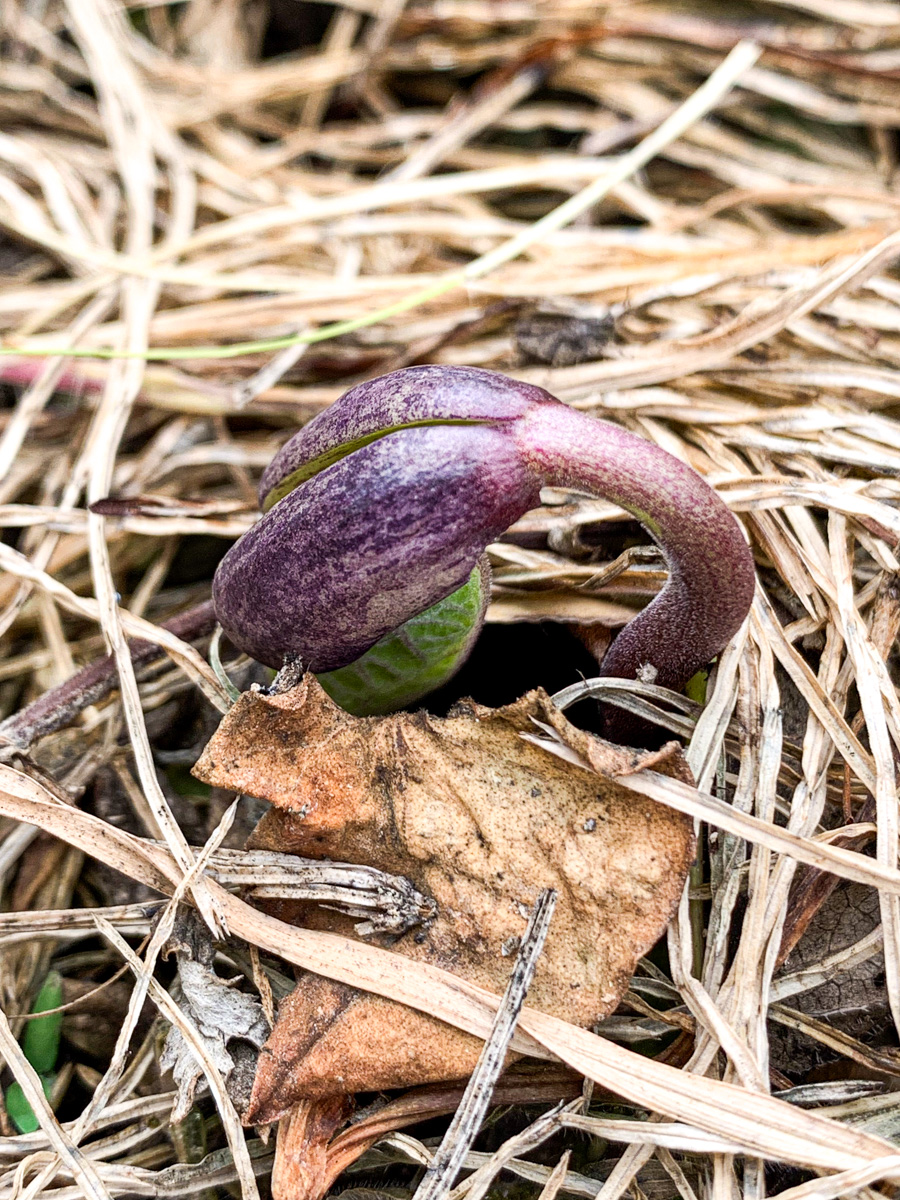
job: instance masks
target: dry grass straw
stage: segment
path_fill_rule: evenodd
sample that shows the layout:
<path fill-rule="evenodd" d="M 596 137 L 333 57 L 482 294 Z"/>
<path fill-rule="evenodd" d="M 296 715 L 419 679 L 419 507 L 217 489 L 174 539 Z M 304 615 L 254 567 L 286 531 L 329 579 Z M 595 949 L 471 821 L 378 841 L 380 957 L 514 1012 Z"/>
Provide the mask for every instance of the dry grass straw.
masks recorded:
<path fill-rule="evenodd" d="M 791 1199 L 859 1194 L 900 1173 L 891 1145 L 861 1128 L 868 1100 L 811 1112 L 771 1097 L 768 1014 L 851 1060 L 898 1075 L 896 1056 L 795 1012 L 790 1001 L 845 968 L 883 953 L 890 1014 L 900 1019 L 900 883 L 896 776 L 900 713 L 895 687 L 900 472 L 900 231 L 896 147 L 900 8 L 884 0 L 803 0 L 699 17 L 674 4 L 598 10 L 580 0 L 495 5 L 476 0 L 341 0 L 323 32 L 283 58 L 259 58 L 266 5 L 217 0 L 139 6 L 104 0 L 5 0 L 0 27 L 0 220 L 3 279 L 0 372 L 14 402 L 0 414 L 0 527 L 0 626 L 12 646 L 0 670 L 0 716 L 6 716 L 106 648 L 117 655 L 121 697 L 33 749 L 20 775 L 5 768 L 0 876 L 6 890 L 35 836 L 27 820 L 69 842 L 23 912 L 0 922 L 2 1008 L 21 1014 L 54 949 L 87 927 L 70 913 L 84 849 L 169 894 L 186 888 L 209 922 L 293 962 L 409 1002 L 486 1036 L 497 999 L 366 946 L 281 927 L 226 892 L 189 847 L 159 783 L 146 720 L 191 687 L 224 708 L 223 687 L 197 651 L 159 628 L 160 619 L 205 597 L 209 585 L 164 586 L 176 549 L 192 534 L 234 539 L 255 517 L 254 481 L 287 430 L 327 406 L 351 381 L 417 361 L 487 365 L 544 385 L 568 402 L 658 442 L 702 471 L 743 520 L 760 564 L 760 587 L 748 625 L 718 664 L 705 708 L 667 706 L 669 723 L 687 733 L 696 789 L 646 771 L 622 782 L 706 823 L 708 915 L 688 889 L 669 937 L 671 977 L 648 965 L 644 982 L 673 1008 L 646 1007 L 693 1036 L 691 1058 L 678 1070 L 526 1009 L 516 1035 L 521 1050 L 561 1058 L 628 1101 L 630 1117 L 615 1120 L 555 1114 L 492 1160 L 469 1154 L 475 1174 L 452 1194 L 482 1194 L 504 1161 L 546 1189 L 611 1199 L 625 1194 L 656 1159 L 673 1197 L 763 1197 L 765 1158 L 803 1166 L 824 1177 L 780 1192 Z M 120 935 L 146 929 L 145 915 L 128 905 L 89 914 L 137 980 L 115 1059 L 83 1120 L 61 1127 L 38 1096 L 5 1017 L 0 1032 L 5 1061 L 37 1104 L 40 1133 L 0 1136 L 0 1195 L 182 1195 L 237 1179 L 249 1198 L 271 1157 L 242 1134 L 213 1064 L 204 1064 L 234 1156 L 180 1165 L 152 1131 L 173 1096 L 134 1094 L 153 1057 L 149 1042 L 126 1068 L 127 1043 L 144 994 L 190 1038 L 190 1025 L 153 974 L 160 936 L 138 957 Z M 618 514 L 599 501 L 555 492 L 517 530 L 547 547 L 495 546 L 495 621 L 564 617 L 619 623 L 661 585 L 659 561 L 631 550 L 609 565 L 585 560 L 584 530 Z M 799 862 L 877 889 L 882 925 L 854 945 L 787 974 L 777 963 Z M 565 309 L 574 301 L 616 321 L 616 337 L 591 360 L 563 366 L 523 359 L 519 324 L 538 304 Z M 603 1182 L 517 1160 L 563 1123 L 625 1145 Z M 128 774 L 135 812 L 153 846 L 63 807 L 108 763 Z M 711 116 L 697 113 L 635 153 L 744 38 L 753 41 Z M 367 327 L 314 347 L 209 362 L 191 348 L 287 338 L 363 318 Z M 176 666 L 138 683 L 125 647 L 126 634 L 159 641 Z M 144 498 L 115 520 L 91 515 L 86 505 L 110 493 Z M 836 836 L 876 832 L 875 858 L 834 844 Z M 534 224 L 582 188 L 582 216 Z M 49 354 L 61 348 L 126 352 L 112 361 Z M 430 1153 L 404 1133 L 389 1140 L 425 1163 Z M 638 686 L 628 703 L 658 708 L 665 698 Z M 127 762 L 117 740 L 123 727 L 134 756 Z M 854 820 L 870 794 L 875 819 Z M 171 361 L 141 361 L 148 346 Z"/>

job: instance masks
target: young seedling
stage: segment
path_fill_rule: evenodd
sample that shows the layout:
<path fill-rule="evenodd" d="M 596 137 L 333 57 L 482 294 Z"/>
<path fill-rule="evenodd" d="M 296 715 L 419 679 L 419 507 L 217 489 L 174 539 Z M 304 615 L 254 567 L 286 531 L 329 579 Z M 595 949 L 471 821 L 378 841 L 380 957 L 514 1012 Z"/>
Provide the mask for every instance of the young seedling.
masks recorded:
<path fill-rule="evenodd" d="M 26 1023 L 22 1043 L 25 1057 L 40 1077 L 45 1096 L 50 1100 L 57 1077 L 55 1072 L 58 1056 L 62 1024 L 62 1014 L 59 1010 L 63 1002 L 61 975 L 52 971 L 46 978 L 34 1002 L 31 1012 L 34 1018 Z M 19 1083 L 14 1080 L 6 1089 L 5 1102 L 8 1114 L 20 1133 L 34 1132 L 41 1126 Z"/>
<path fill-rule="evenodd" d="M 600 667 L 601 675 L 634 678 L 650 669 L 657 684 L 679 689 L 728 644 L 749 610 L 754 584 L 753 560 L 735 517 L 695 471 L 665 451 L 620 428 L 571 409 L 541 388 L 477 368 L 421 365 L 357 385 L 286 443 L 263 475 L 259 496 L 266 515 L 224 556 L 213 582 L 213 599 L 219 621 L 234 644 L 270 667 L 299 656 L 341 704 L 360 715 L 392 710 L 412 703 L 448 679 L 468 655 L 483 619 L 489 581 L 482 552 L 538 500 L 542 485 L 569 487 L 608 498 L 637 518 L 661 548 L 668 562 L 669 579 L 661 594 L 618 635 Z M 606 732 L 611 737 L 628 726 L 609 711 Z"/>

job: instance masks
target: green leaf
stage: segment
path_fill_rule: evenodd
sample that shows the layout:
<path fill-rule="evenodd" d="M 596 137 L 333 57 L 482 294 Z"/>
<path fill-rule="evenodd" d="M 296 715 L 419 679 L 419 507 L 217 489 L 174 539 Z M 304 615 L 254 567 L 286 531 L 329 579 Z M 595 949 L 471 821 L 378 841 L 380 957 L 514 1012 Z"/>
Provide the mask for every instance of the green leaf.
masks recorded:
<path fill-rule="evenodd" d="M 63 1013 L 49 1011 L 47 1015 L 26 1022 L 22 1047 L 28 1061 L 39 1074 L 44 1075 L 54 1070 L 58 1055 Z M 32 1013 L 36 1014 L 59 1008 L 63 1003 L 61 975 L 52 971 L 46 978 L 32 1006 Z"/>
<path fill-rule="evenodd" d="M 692 700 L 702 705 L 706 703 L 706 695 L 708 678 L 709 672 L 705 669 L 701 669 L 692 676 L 685 685 L 684 690 L 687 697 Z"/>
<path fill-rule="evenodd" d="M 14 1125 L 20 1133 L 31 1133 L 40 1128 L 40 1124 L 19 1083 L 14 1081 L 6 1090 L 5 1101 L 7 1112 Z M 41 1076 L 41 1081 L 45 1096 L 50 1099 L 56 1076 Z"/>
<path fill-rule="evenodd" d="M 461 588 L 384 637 L 360 658 L 349 665 L 318 676 L 319 683 L 338 706 L 357 716 L 370 716 L 396 711 L 412 704 L 450 679 L 467 655 L 480 627 L 486 585 L 477 567 Z"/>

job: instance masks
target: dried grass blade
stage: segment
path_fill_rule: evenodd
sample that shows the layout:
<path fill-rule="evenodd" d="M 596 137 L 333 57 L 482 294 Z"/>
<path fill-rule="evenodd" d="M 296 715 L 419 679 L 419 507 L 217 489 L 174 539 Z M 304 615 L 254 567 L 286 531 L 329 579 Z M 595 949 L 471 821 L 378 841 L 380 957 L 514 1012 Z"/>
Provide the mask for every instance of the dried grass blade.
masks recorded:
<path fill-rule="evenodd" d="M 877 862 L 893 870 L 898 864 L 898 838 L 900 834 L 896 771 L 880 683 L 884 668 L 883 661 L 874 648 L 865 625 L 858 613 L 854 598 L 853 577 L 847 549 L 846 519 L 841 514 L 830 512 L 828 526 L 829 540 L 837 587 L 837 596 L 847 650 L 852 662 L 876 773 L 874 794 L 877 818 Z M 900 896 L 879 890 L 879 899 L 884 940 L 884 954 L 888 996 L 895 1026 L 900 1029 Z"/>
<path fill-rule="evenodd" d="M 60 1126 L 45 1094 L 40 1079 L 13 1035 L 5 1014 L 0 1008 L 0 1051 L 22 1089 L 50 1144 L 62 1163 L 68 1168 L 86 1200 L 111 1200 L 110 1193 L 100 1177 L 95 1166 L 77 1147 Z"/>
<path fill-rule="evenodd" d="M 584 1075 L 637 1104 L 678 1119 L 687 1110 L 697 1128 L 741 1145 L 745 1153 L 828 1171 L 855 1169 L 894 1152 L 887 1141 L 812 1113 L 799 1110 L 773 1098 L 706 1077 L 692 1075 L 641 1056 L 558 1019 L 525 1007 L 511 1046 L 533 1057 L 558 1057 Z M 484 1038 L 488 1036 L 499 998 L 445 971 L 341 936 L 289 926 L 256 910 L 209 882 L 232 933 L 307 970 L 389 997 Z M 24 798 L 9 795 L 9 776 L 18 776 L 7 768 L 2 775 L 5 794 L 0 794 L 0 811 L 45 827 L 96 856 L 113 848 L 118 864 L 131 859 L 145 871 L 145 856 L 162 861 L 170 857 L 152 847 L 137 853 L 130 845 L 141 841 L 125 837 L 131 853 L 123 855 L 102 821 L 76 811 L 70 814 L 79 821 L 57 822 L 58 802 L 39 804 L 31 790 L 43 790 L 29 779 Z M 177 887 L 179 873 L 170 858 L 165 872 Z"/>
<path fill-rule="evenodd" d="M 415 1194 L 414 1200 L 440 1200 L 447 1196 L 486 1115 L 497 1079 L 503 1068 L 507 1050 L 534 974 L 556 904 L 557 892 L 546 889 L 538 896 L 522 939 L 510 979 L 494 1019 L 490 1035 L 485 1043 L 458 1108 Z"/>
<path fill-rule="evenodd" d="M 152 976 L 148 976 L 148 990 L 155 1003 L 166 1019 L 177 1027 L 193 1051 L 203 1070 L 212 1091 L 234 1161 L 243 1195 L 248 1200 L 259 1200 L 259 1193 L 252 1161 L 250 1157 L 240 1120 L 228 1095 L 224 1082 L 208 1052 L 202 1036 L 168 993 Z M 144 977 L 144 965 L 114 928 L 102 918 L 97 918 L 98 928 L 126 961 L 138 980 Z"/>
<path fill-rule="evenodd" d="M 450 1193 L 449 1200 L 483 1200 L 496 1176 L 512 1160 L 535 1149 L 545 1141 L 558 1132 L 562 1124 L 561 1115 L 564 1106 L 560 1103 L 544 1113 L 525 1129 L 505 1141 L 503 1145 Z"/>
<path fill-rule="evenodd" d="M 654 772 L 642 771 L 626 777 L 617 777 L 617 782 L 632 790 L 711 824 L 782 855 L 865 885 L 879 888 L 893 894 L 900 894 L 900 871 L 884 866 L 861 854 L 798 835 L 747 813 L 740 812 L 714 796 Z"/>
<path fill-rule="evenodd" d="M 758 587 L 753 611 L 775 655 L 803 696 L 852 770 L 868 790 L 874 794 L 876 787 L 876 774 L 873 760 L 834 705 L 830 698 L 824 694 L 814 674 L 785 636 L 782 628 L 764 592 Z"/>
<path fill-rule="evenodd" d="M 540 1192 L 538 1200 L 554 1200 L 565 1183 L 566 1176 L 571 1155 L 571 1150 L 566 1150 L 563 1154 Z"/>
<path fill-rule="evenodd" d="M 900 1167 L 900 1155 L 888 1155 L 866 1167 L 839 1173 L 826 1178 L 814 1180 L 776 1193 L 771 1200 L 837 1200 L 855 1195 L 861 1190 L 871 1184 L 885 1178 Z"/>
<path fill-rule="evenodd" d="M 129 635 L 162 646 L 220 712 L 227 712 L 231 704 L 222 686 L 209 666 L 193 647 L 162 627 L 122 610 L 120 614 L 123 628 Z M 97 622 L 101 620 L 100 606 L 96 600 L 78 596 L 57 579 L 36 567 L 23 555 L 9 546 L 0 545 L 0 568 L 19 578 L 35 583 L 65 609 Z"/>

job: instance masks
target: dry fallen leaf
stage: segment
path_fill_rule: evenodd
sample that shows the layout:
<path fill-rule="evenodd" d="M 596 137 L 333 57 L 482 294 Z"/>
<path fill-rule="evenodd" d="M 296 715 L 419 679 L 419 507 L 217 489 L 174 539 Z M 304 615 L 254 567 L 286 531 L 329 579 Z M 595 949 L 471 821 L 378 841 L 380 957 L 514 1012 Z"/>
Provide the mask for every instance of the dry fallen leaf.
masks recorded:
<path fill-rule="evenodd" d="M 352 1111 L 352 1100 L 346 1095 L 334 1095 L 326 1098 L 300 1100 L 279 1122 L 277 1148 L 271 1184 L 273 1198 L 293 1198 L 297 1200 L 316 1200 L 326 1194 L 333 1175 L 329 1170 L 329 1148 L 334 1135 Z"/>
<path fill-rule="evenodd" d="M 244 693 L 223 721 L 194 770 L 200 779 L 272 801 L 251 840 L 254 847 L 369 864 L 408 878 L 439 905 L 436 919 L 385 944 L 414 960 L 436 964 L 494 992 L 503 990 L 530 909 L 542 888 L 555 887 L 561 896 L 529 996 L 529 1004 L 584 1027 L 613 1011 L 638 959 L 660 936 L 677 901 L 695 848 L 689 819 L 526 742 L 522 735 L 550 727 L 580 760 L 611 775 L 626 775 L 648 765 L 690 781 L 677 745 L 652 753 L 612 745 L 574 728 L 542 691 L 531 692 L 515 704 L 495 711 L 466 701 L 444 719 L 421 712 L 362 719 L 345 714 L 308 675 L 299 686 L 278 696 Z M 298 1099 L 459 1078 L 472 1072 L 480 1041 L 420 1012 L 308 973 L 282 1005 L 276 1025 L 261 1055 L 247 1122 L 269 1122 L 285 1114 Z M 354 936 L 352 920 L 312 905 L 276 900 L 269 910 L 284 920 Z"/>
<path fill-rule="evenodd" d="M 346 1096 L 299 1102 L 280 1123 L 272 1185 L 273 1197 L 315 1198 L 327 1195 L 341 1174 L 369 1149 L 390 1134 L 435 1117 L 453 1113 L 462 1099 L 465 1080 L 420 1086 L 390 1100 L 377 1100 L 347 1124 L 345 1119 L 353 1106 Z M 515 1064 L 498 1079 L 492 1095 L 492 1105 L 553 1105 L 582 1095 L 584 1077 L 560 1064 L 526 1062 Z M 341 1191 L 342 1200 L 349 1194 Z"/>
<path fill-rule="evenodd" d="M 868 1171 L 867 1178 L 900 1179 L 893 1166 L 895 1145 L 867 1129 L 852 1127 L 819 1111 L 805 1110 L 769 1095 L 714 1078 L 677 1069 L 526 1005 L 513 1038 L 516 1049 L 539 1058 L 557 1059 L 631 1103 L 740 1146 L 744 1155 L 792 1164 L 814 1173 Z M 210 878 L 208 887 L 234 936 L 301 967 L 343 980 L 417 1009 L 426 1007 L 454 1027 L 488 1036 L 497 1007 L 498 996 L 429 963 L 412 961 L 391 950 L 316 930 L 292 927 L 253 908 Z M 39 781 L 0 762 L 0 815 L 40 828 L 169 896 L 179 885 L 179 868 L 172 854 L 158 844 L 130 834 L 65 803 Z M 224 1126 L 246 1190 L 253 1170 L 242 1138 L 238 1140 L 230 1123 Z M 786 844 L 820 868 L 819 843 L 798 836 Z M 104 931 L 140 972 L 140 963 L 108 922 Z M 671 786 L 687 792 L 695 790 L 673 780 Z M 160 986 L 153 994 L 160 1000 L 169 995 Z M 778 827 L 761 821 L 762 828 L 776 832 Z M 637 781 L 654 775 L 649 771 L 633 777 Z M 866 859 L 875 877 L 876 861 Z M 845 1173 L 836 1186 L 849 1185 Z"/>
<path fill-rule="evenodd" d="M 883 953 L 879 951 L 862 961 L 852 961 L 843 967 L 823 973 L 821 984 L 785 998 L 783 1002 L 787 1007 L 860 1041 L 869 1049 L 878 1051 L 892 1042 Z M 844 884 L 834 889 L 785 963 L 785 975 L 812 968 L 836 954 L 860 943 L 880 925 L 878 895 L 873 889 L 854 884 Z M 824 1078 L 823 1065 L 838 1060 L 845 1069 L 846 1061 L 837 1050 L 789 1026 L 772 1022 L 769 1029 L 772 1063 L 792 1079 L 803 1080 L 815 1069 Z"/>
<path fill-rule="evenodd" d="M 250 1047 L 261 1047 L 270 1029 L 260 1004 L 251 996 L 229 986 L 214 970 L 215 951 L 203 925 L 190 909 L 181 915 L 167 949 L 176 954 L 181 995 L 181 1007 L 194 1023 L 210 1057 L 226 1082 L 230 1084 L 237 1068 L 239 1073 L 243 1058 L 234 1043 L 243 1043 Z M 160 1059 L 161 1069 L 172 1073 L 177 1089 L 177 1095 L 171 1118 L 175 1122 L 184 1119 L 193 1104 L 197 1085 L 203 1075 L 203 1067 L 178 1027 L 174 1025 L 169 1029 Z"/>

